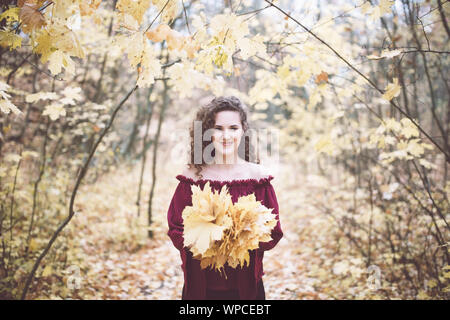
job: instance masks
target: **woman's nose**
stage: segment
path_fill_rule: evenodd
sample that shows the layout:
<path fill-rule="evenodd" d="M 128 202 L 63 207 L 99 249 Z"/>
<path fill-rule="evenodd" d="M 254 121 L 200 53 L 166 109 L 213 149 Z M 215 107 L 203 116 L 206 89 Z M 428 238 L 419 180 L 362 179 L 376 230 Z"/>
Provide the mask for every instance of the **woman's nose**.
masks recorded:
<path fill-rule="evenodd" d="M 231 136 L 230 132 L 226 129 L 225 128 L 223 135 L 224 140 L 230 139 L 228 138 Z"/>

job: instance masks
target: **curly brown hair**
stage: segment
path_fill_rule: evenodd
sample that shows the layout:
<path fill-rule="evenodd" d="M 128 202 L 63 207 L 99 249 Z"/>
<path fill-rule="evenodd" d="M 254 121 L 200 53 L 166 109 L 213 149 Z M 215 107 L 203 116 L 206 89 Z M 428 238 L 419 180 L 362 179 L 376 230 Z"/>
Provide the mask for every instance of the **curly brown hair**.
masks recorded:
<path fill-rule="evenodd" d="M 205 160 L 203 156 L 204 149 L 211 143 L 207 141 L 203 141 L 203 135 L 200 136 L 202 140 L 201 149 L 201 163 L 194 163 L 194 127 L 195 121 L 201 121 L 202 133 L 209 129 L 214 128 L 216 115 L 218 112 L 227 110 L 231 111 L 235 111 L 239 113 L 243 130 L 244 133 L 238 148 L 238 156 L 249 162 L 260 163 L 259 155 L 255 153 L 254 146 L 249 142 L 251 141 L 252 131 L 248 131 L 250 128 L 247 118 L 246 106 L 235 96 L 221 96 L 215 98 L 210 102 L 204 106 L 200 107 L 190 128 L 191 145 L 190 156 L 190 162 L 188 165 L 190 169 L 195 167 L 196 171 L 195 173 L 198 177 L 203 178 L 201 172 L 204 166 L 208 164 Z M 215 155 L 215 150 L 213 149 L 211 153 L 214 158 Z M 242 151 L 244 154 L 242 157 Z"/>

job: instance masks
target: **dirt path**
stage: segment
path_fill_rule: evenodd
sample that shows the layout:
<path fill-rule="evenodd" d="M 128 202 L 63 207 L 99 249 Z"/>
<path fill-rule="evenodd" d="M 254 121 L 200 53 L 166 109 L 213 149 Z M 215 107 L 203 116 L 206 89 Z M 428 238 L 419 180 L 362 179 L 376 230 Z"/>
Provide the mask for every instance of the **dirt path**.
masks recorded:
<path fill-rule="evenodd" d="M 81 288 L 76 291 L 75 298 L 90 299 L 180 299 L 183 282 L 180 257 L 167 235 L 166 211 L 177 182 L 169 180 L 159 182 L 154 201 L 155 215 L 154 240 L 146 239 L 146 213 L 141 209 L 141 217 L 137 219 L 136 206 L 133 206 L 138 180 L 136 167 L 131 171 L 121 169 L 104 177 L 93 185 L 87 185 L 82 188 L 77 202 L 79 212 L 70 227 L 74 235 L 73 244 L 78 244 L 78 253 L 81 281 Z M 314 237 L 308 237 L 312 243 L 305 243 L 305 238 L 300 237 L 313 211 L 307 204 L 307 197 L 301 191 L 287 186 L 284 191 L 275 183 L 280 209 L 280 215 L 284 236 L 275 248 L 265 253 L 264 264 L 264 280 L 267 299 L 327 299 L 326 295 L 317 293 L 314 288 L 315 279 L 308 276 L 308 264 L 311 260 L 301 248 L 314 248 Z M 148 189 L 142 194 L 148 194 Z"/>

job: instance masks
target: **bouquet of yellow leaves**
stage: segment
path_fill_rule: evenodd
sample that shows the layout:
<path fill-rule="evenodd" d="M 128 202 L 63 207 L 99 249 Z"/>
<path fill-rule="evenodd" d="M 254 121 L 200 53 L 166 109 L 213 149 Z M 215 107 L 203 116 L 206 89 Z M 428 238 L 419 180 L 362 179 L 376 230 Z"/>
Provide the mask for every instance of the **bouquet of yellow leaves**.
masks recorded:
<path fill-rule="evenodd" d="M 233 267 L 249 265 L 250 260 L 249 251 L 259 247 L 259 242 L 266 242 L 271 240 L 271 231 L 277 223 L 275 216 L 272 212 L 272 208 L 267 208 L 258 201 L 253 193 L 239 198 L 234 204 L 225 184 L 219 192 L 212 191 L 208 181 L 202 190 L 197 185 L 192 185 L 192 206 L 186 206 L 182 213 L 184 224 L 184 245 L 189 248 L 195 259 L 199 259 L 202 269 L 209 266 L 218 270 L 224 270 L 224 265 L 228 262 L 229 266 Z"/>

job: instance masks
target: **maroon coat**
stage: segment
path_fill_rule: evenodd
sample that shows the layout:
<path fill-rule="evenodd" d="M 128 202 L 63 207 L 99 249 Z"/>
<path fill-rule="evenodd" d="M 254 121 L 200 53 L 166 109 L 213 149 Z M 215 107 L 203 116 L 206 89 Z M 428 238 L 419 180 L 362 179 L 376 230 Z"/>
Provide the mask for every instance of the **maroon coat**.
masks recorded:
<path fill-rule="evenodd" d="M 176 175 L 179 182 L 169 206 L 167 218 L 169 227 L 168 235 L 171 239 L 174 245 L 180 252 L 184 277 L 183 299 L 187 299 L 204 300 L 206 293 L 206 269 L 201 269 L 199 260 L 193 258 L 192 254 L 188 248 L 184 247 L 182 211 L 187 206 L 192 206 L 192 193 L 191 186 L 195 184 L 201 187 L 202 191 L 206 182 L 209 181 L 212 190 L 220 190 L 225 183 L 228 187 L 228 191 L 232 197 L 232 202 L 236 203 L 239 197 L 254 193 L 257 201 L 261 201 L 262 204 L 269 208 L 273 208 L 272 213 L 276 214 L 277 224 L 271 234 L 272 240 L 268 242 L 260 242 L 259 248 L 250 251 L 250 265 L 241 268 L 239 267 L 233 270 L 237 279 L 239 295 L 241 299 L 257 299 L 258 287 L 263 275 L 263 262 L 264 251 L 272 249 L 283 236 L 279 218 L 279 211 L 277 199 L 273 186 L 270 182 L 274 177 L 270 176 L 258 179 L 248 179 L 225 181 L 212 180 L 206 179 L 194 180 L 183 175 Z"/>

